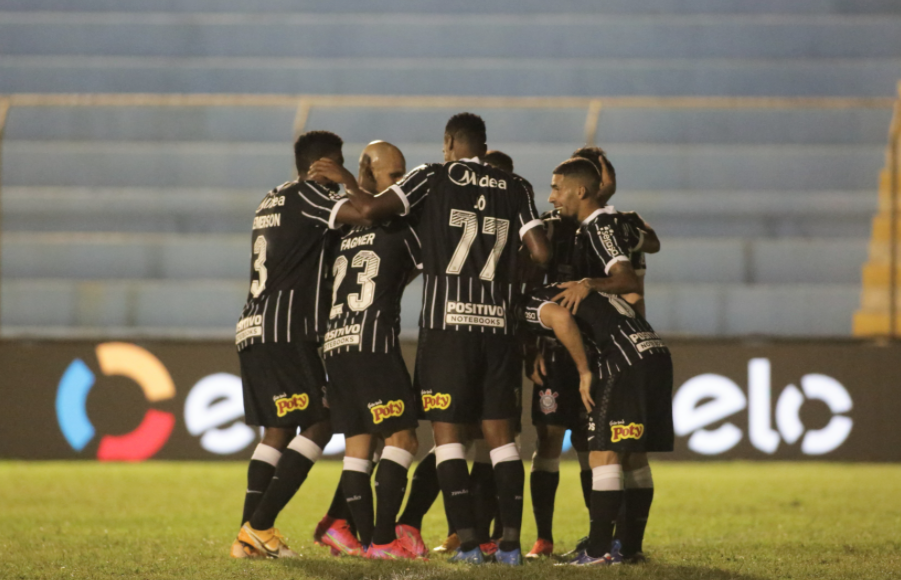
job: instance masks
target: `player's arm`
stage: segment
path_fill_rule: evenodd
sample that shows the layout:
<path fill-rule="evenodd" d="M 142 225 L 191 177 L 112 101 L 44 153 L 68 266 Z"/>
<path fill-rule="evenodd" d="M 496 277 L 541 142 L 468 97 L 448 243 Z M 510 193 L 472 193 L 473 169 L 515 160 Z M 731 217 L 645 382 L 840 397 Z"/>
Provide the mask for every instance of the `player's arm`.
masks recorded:
<path fill-rule="evenodd" d="M 639 239 L 632 251 L 638 251 L 651 254 L 660 252 L 661 246 L 660 240 L 655 231 L 651 226 L 636 213 L 634 216 L 635 220 L 634 227 L 638 231 Z"/>
<path fill-rule="evenodd" d="M 536 225 L 525 232 L 522 237 L 523 244 L 528 251 L 533 263 L 545 268 L 552 257 L 552 252 L 550 244 L 543 228 Z"/>
<path fill-rule="evenodd" d="M 309 171 L 311 177 L 321 176 L 333 181 L 344 185 L 351 205 L 356 209 L 363 218 L 373 223 L 378 223 L 396 215 L 406 215 L 409 211 L 410 203 L 407 195 L 397 184 L 377 195 L 372 195 L 360 188 L 354 176 L 342 166 L 330 159 L 324 158 L 313 163 Z M 400 183 L 405 184 L 410 176 Z"/>
<path fill-rule="evenodd" d="M 562 291 L 553 298 L 555 302 L 559 301 L 560 305 L 567 309 L 571 310 L 574 315 L 577 311 L 579 305 L 592 291 L 620 295 L 634 293 L 638 293 L 642 290 L 641 281 L 628 261 L 617 261 L 609 268 L 609 276 L 605 278 L 587 278 L 577 281 L 558 284 Z"/>
<path fill-rule="evenodd" d="M 588 359 L 580 331 L 574 318 L 567 309 L 553 302 L 546 302 L 538 309 L 538 315 L 541 325 L 552 330 L 557 338 L 566 349 L 572 358 L 580 375 L 580 393 L 586 409 L 590 412 L 594 404 L 590 394 L 593 376 L 588 363 Z"/>
<path fill-rule="evenodd" d="M 528 251 L 533 262 L 542 267 L 546 267 L 552 256 L 552 250 L 544 226 L 544 221 L 540 219 L 534 204 L 534 197 L 531 186 L 526 180 L 516 177 L 514 183 L 520 187 L 521 193 L 519 212 L 519 223 L 520 227 L 519 234 L 524 246 Z"/>

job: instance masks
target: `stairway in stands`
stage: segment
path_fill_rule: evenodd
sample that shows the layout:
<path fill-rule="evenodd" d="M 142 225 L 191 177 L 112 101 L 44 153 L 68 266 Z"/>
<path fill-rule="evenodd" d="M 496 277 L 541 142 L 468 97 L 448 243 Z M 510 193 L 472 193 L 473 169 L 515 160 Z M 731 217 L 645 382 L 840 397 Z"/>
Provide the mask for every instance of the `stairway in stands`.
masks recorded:
<path fill-rule="evenodd" d="M 751 3 L 736 0 L 478 1 L 387 0 L 376 5 L 363 1 L 85 0 L 0 0 L 0 93 L 224 93 L 559 96 L 732 96 L 893 97 L 901 71 L 901 4 L 892 0 L 763 0 Z M 166 107 L 16 108 L 10 112 L 2 153 L 2 331 L 4 335 L 73 333 L 228 336 L 246 293 L 250 215 L 264 191 L 291 177 L 294 107 Z M 602 109 L 596 135 L 616 163 L 620 186 L 614 205 L 640 211 L 664 237 L 664 253 L 649 260 L 649 320 L 664 332 L 703 335 L 848 335 L 860 293 L 860 269 L 865 260 L 890 110 L 864 107 L 842 110 Z M 532 181 L 544 208 L 551 168 L 581 144 L 587 111 L 576 109 L 479 110 L 488 122 L 490 145 L 512 154 L 517 170 Z M 367 140 L 386 139 L 401 145 L 411 165 L 440 159 L 441 128 L 453 110 L 360 108 L 313 108 L 304 127 L 334 130 L 344 137 L 349 168 Z M 407 310 L 415 310 L 416 294 L 408 291 Z M 415 316 L 407 315 L 403 326 L 415 328 Z"/>

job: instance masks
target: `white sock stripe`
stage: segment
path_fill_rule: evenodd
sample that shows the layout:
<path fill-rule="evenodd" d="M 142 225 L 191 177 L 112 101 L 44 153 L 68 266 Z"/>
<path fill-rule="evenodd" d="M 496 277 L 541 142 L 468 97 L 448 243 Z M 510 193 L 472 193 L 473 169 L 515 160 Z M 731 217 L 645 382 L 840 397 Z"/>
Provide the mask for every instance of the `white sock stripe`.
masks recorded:
<path fill-rule="evenodd" d="M 452 443 L 443 445 L 437 446 L 435 451 L 436 459 L 436 465 L 449 460 L 460 459 L 465 461 L 465 450 L 463 444 L 459 443 Z"/>
<path fill-rule="evenodd" d="M 650 466 L 646 466 L 639 469 L 625 472 L 624 475 L 624 487 L 627 489 L 639 489 L 637 488 L 649 489 L 654 487 L 651 469 Z"/>
<path fill-rule="evenodd" d="M 547 458 L 539 457 L 537 451 L 533 453 L 532 462 L 532 472 L 541 471 L 554 473 L 559 471 L 560 458 L 552 459 L 554 458 Z"/>
<path fill-rule="evenodd" d="M 501 462 L 512 461 L 520 461 L 521 459 L 518 448 L 515 443 L 510 443 L 491 450 L 490 454 L 492 465 L 495 466 Z"/>
<path fill-rule="evenodd" d="M 621 465 L 610 465 L 600 466 L 592 468 L 592 490 L 597 491 L 617 491 L 623 489 L 623 471 Z"/>
<path fill-rule="evenodd" d="M 483 438 L 475 441 L 473 445 L 474 451 L 474 457 L 473 461 L 476 463 L 483 463 L 490 464 L 491 460 L 490 449 L 487 443 Z"/>
<path fill-rule="evenodd" d="M 322 449 L 311 440 L 301 435 L 299 435 L 294 437 L 287 447 L 293 450 L 314 462 L 314 463 L 322 456 Z"/>
<path fill-rule="evenodd" d="M 405 469 L 408 469 L 412 463 L 414 458 L 413 454 L 401 448 L 392 446 L 386 446 L 383 450 L 381 456 L 381 460 L 389 460 L 396 463 Z"/>
<path fill-rule="evenodd" d="M 577 454 L 580 467 L 582 471 L 586 471 L 591 470 L 589 458 L 590 452 L 578 452 Z"/>
<path fill-rule="evenodd" d="M 343 462 L 343 470 L 348 471 L 356 471 L 368 475 L 371 473 L 372 465 L 371 461 L 367 459 L 348 457 L 344 457 Z"/>
<path fill-rule="evenodd" d="M 282 454 L 279 450 L 266 444 L 260 443 L 256 447 L 250 460 L 255 460 L 267 463 L 273 466 L 276 466 Z"/>

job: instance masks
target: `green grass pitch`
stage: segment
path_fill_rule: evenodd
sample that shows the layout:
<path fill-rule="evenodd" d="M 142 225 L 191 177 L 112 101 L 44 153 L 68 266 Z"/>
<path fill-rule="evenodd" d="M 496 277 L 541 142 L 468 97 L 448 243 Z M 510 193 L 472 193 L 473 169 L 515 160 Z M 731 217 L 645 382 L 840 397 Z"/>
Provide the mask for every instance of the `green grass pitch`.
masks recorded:
<path fill-rule="evenodd" d="M 237 532 L 244 489 L 245 463 L 162 463 L 129 464 L 0 462 L 0 579 L 58 578 L 225 579 L 391 579 L 448 578 L 535 579 L 588 577 L 706 579 L 712 580 L 782 578 L 827 580 L 901 578 L 901 466 L 809 463 L 658 463 L 653 467 L 657 491 L 645 545 L 652 564 L 593 570 L 554 567 L 552 562 L 529 563 L 519 570 L 487 565 L 478 569 L 450 566 L 440 556 L 427 563 L 376 562 L 328 558 L 326 549 L 313 546 L 310 537 L 314 526 L 327 508 L 341 469 L 341 462 L 321 462 L 277 523 L 302 558 L 296 560 L 238 561 L 228 558 L 228 548 Z M 558 553 L 570 548 L 587 530 L 587 515 L 581 501 L 576 463 L 563 463 L 555 522 Z M 445 529 L 442 507 L 436 504 L 424 523 L 424 537 L 431 546 L 442 541 Z M 527 497 L 523 545 L 526 551 L 534 540 L 535 529 Z"/>

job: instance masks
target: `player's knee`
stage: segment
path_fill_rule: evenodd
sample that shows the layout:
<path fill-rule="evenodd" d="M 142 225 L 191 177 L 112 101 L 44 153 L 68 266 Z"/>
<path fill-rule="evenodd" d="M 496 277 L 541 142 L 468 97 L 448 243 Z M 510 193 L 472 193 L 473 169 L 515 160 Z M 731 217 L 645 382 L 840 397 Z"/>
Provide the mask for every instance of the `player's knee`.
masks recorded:
<path fill-rule="evenodd" d="M 410 429 L 407 430 L 399 431 L 386 438 L 385 442 L 387 447 L 388 446 L 396 447 L 415 455 L 418 450 L 418 440 L 414 430 Z"/>
<path fill-rule="evenodd" d="M 565 427 L 555 426 L 543 426 L 538 432 L 537 452 L 539 457 L 552 459 L 560 456 L 566 432 Z"/>
<path fill-rule="evenodd" d="M 647 453 L 641 452 L 637 452 L 635 453 L 626 453 L 623 459 L 623 468 L 625 472 L 635 471 L 649 466 Z"/>
<path fill-rule="evenodd" d="M 621 457 L 617 452 L 611 451 L 591 451 L 589 458 L 589 463 L 591 468 L 609 465 L 617 465 L 621 464 Z"/>
<path fill-rule="evenodd" d="M 488 444 L 489 448 L 494 449 L 512 443 L 514 440 L 513 432 L 509 420 L 488 420 L 482 422 L 482 431 Z"/>
<path fill-rule="evenodd" d="M 323 448 L 327 445 L 331 438 L 333 433 L 330 421 L 325 420 L 317 423 L 302 431 L 304 437 L 312 441 L 321 448 Z"/>
<path fill-rule="evenodd" d="M 261 443 L 283 452 L 287 447 L 289 443 L 296 433 L 296 429 L 292 428 L 284 428 L 266 427 L 264 430 Z"/>

